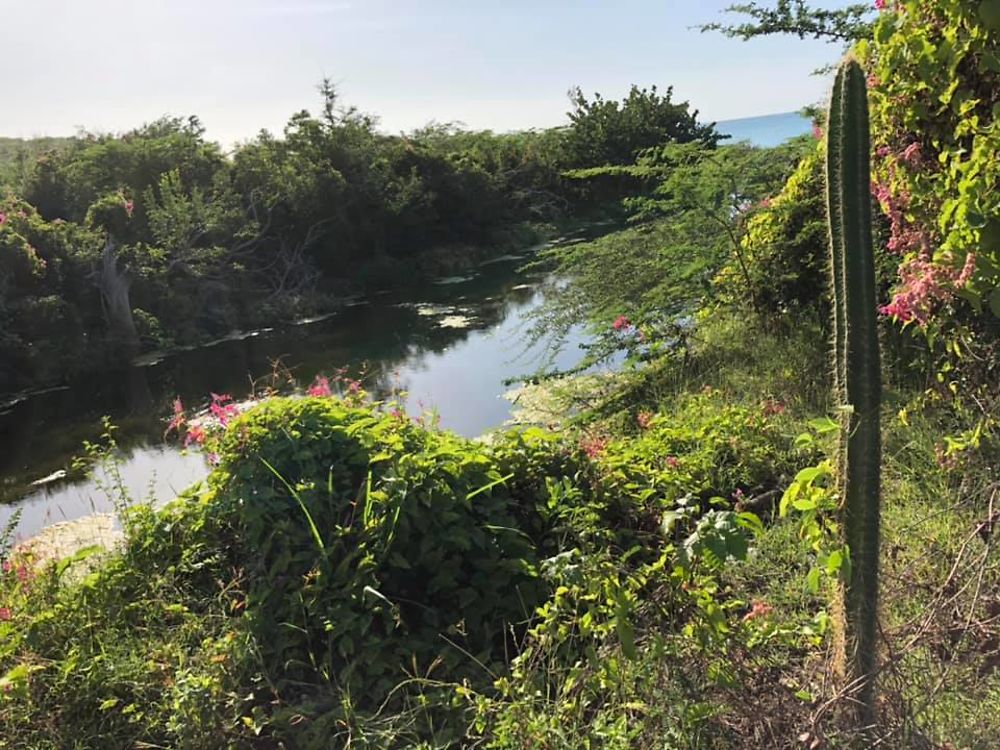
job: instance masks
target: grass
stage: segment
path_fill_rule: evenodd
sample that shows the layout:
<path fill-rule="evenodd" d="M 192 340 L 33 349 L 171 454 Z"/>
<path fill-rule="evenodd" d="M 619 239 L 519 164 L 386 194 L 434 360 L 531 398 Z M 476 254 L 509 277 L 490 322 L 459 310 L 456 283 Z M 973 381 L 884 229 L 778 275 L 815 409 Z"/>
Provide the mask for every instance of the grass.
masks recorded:
<path fill-rule="evenodd" d="M 86 561 L 22 574 L 17 554 L 0 580 L 0 653 L 0 748 L 306 748 L 339 747 L 641 748 L 848 747 L 856 740 L 844 726 L 829 663 L 832 614 L 829 593 L 808 586 L 815 555 L 801 541 L 796 520 L 776 517 L 770 501 L 754 506 L 765 524 L 751 532 L 711 497 L 740 494 L 773 499 L 797 468 L 817 461 L 817 449 L 792 446 L 807 421 L 827 410 L 825 337 L 807 326 L 763 333 L 750 321 L 720 314 L 704 320 L 689 350 L 629 375 L 558 435 L 495 436 L 490 445 L 469 443 L 329 400 L 269 404 L 223 435 L 223 464 L 210 485 L 157 512 L 143 506 L 129 512 L 125 547 L 89 569 Z M 995 748 L 991 719 L 1000 707 L 1000 578 L 989 523 L 994 514 L 996 449 L 990 441 L 951 457 L 941 452 L 941 434 L 962 429 L 953 412 L 914 393 L 898 392 L 886 413 L 882 622 L 884 634 L 880 746 L 906 748 Z M 416 615 L 435 596 L 429 588 L 409 604 L 401 592 L 450 569 L 449 544 L 461 563 L 467 534 L 508 546 L 511 559 L 488 554 L 488 565 L 515 566 L 540 594 L 534 605 L 521 601 L 504 638 L 473 647 L 462 619 L 443 619 L 447 598 L 434 599 L 435 620 Z M 353 689 L 344 665 L 396 664 L 376 692 Z M 358 625 L 325 644 L 323 633 L 349 619 Z M 472 578 L 437 579 L 463 596 Z M 347 636 L 365 645 L 345 662 Z M 420 620 L 439 628 L 414 642 Z"/>

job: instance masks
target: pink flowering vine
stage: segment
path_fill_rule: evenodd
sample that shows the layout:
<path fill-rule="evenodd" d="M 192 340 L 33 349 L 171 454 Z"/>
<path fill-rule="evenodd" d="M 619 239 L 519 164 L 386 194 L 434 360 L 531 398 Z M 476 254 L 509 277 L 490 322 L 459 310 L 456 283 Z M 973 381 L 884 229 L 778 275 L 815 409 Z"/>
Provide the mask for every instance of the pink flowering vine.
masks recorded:
<path fill-rule="evenodd" d="M 587 456 L 592 460 L 601 456 L 607 448 L 608 444 L 607 438 L 596 436 L 589 436 L 580 440 L 580 447 Z"/>
<path fill-rule="evenodd" d="M 890 146 L 883 144 L 876 149 L 876 154 L 884 170 L 886 179 L 882 180 L 874 179 L 872 185 L 872 193 L 890 222 L 890 236 L 887 247 L 892 252 L 901 254 L 909 252 L 929 252 L 930 238 L 927 232 L 912 222 L 908 215 L 912 205 L 912 195 L 901 178 L 897 167 L 900 163 L 909 167 L 918 166 L 921 158 L 920 145 L 914 142 L 901 153 L 897 161 Z"/>
<path fill-rule="evenodd" d="M 919 166 L 922 160 L 921 145 L 917 142 L 913 142 L 904 149 L 901 155 L 901 160 L 905 163 L 911 166 Z"/>
<path fill-rule="evenodd" d="M 193 425 L 188 430 L 184 442 L 184 446 L 188 447 L 192 444 L 203 445 L 207 437 L 206 431 L 200 425 Z"/>
<path fill-rule="evenodd" d="M 321 375 L 317 375 L 314 380 L 312 385 L 307 390 L 307 395 L 314 397 L 329 397 L 333 395 L 329 379 Z"/>
<path fill-rule="evenodd" d="M 905 261 L 899 268 L 900 284 L 897 288 L 890 303 L 880 308 L 881 313 L 895 318 L 903 323 L 914 322 L 921 326 L 926 325 L 935 307 L 940 303 L 949 300 L 956 290 L 967 285 L 975 272 L 976 258 L 975 253 L 969 253 L 962 268 L 958 270 L 936 263 L 923 257 L 918 257 Z"/>
<path fill-rule="evenodd" d="M 619 315 L 613 323 L 612 326 L 615 331 L 624 331 L 629 329 L 632 325 L 631 321 L 624 315 Z"/>
<path fill-rule="evenodd" d="M 921 327 L 926 326 L 938 306 L 951 300 L 955 292 L 969 285 L 976 270 L 976 254 L 971 252 L 967 254 L 960 269 L 934 259 L 933 246 L 936 240 L 932 232 L 913 217 L 913 196 L 902 173 L 905 169 L 915 173 L 926 170 L 928 162 L 919 141 L 908 139 L 909 143 L 895 154 L 889 145 L 881 145 L 876 151 L 885 178 L 873 181 L 872 192 L 889 221 L 890 227 L 887 249 L 891 252 L 904 256 L 898 269 L 899 282 L 889 303 L 879 308 L 880 312 L 903 323 L 915 322 Z"/>
<path fill-rule="evenodd" d="M 227 426 L 230 420 L 239 413 L 239 409 L 230 395 L 211 393 L 212 402 L 209 408 L 211 414 L 219 423 L 223 427 Z"/>

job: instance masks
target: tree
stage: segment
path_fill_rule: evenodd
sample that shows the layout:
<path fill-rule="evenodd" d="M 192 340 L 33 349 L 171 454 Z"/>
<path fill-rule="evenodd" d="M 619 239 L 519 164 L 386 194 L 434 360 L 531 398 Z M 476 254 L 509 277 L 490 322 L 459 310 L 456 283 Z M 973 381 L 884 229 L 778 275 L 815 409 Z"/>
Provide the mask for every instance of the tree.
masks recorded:
<path fill-rule="evenodd" d="M 652 186 L 644 195 L 625 200 L 635 227 L 590 242 L 552 248 L 546 255 L 557 267 L 557 277 L 573 282 L 559 285 L 546 295 L 546 302 L 536 316 L 535 337 L 563 336 L 580 321 L 589 321 L 600 335 L 585 364 L 605 358 L 624 348 L 654 345 L 659 340 L 673 346 L 683 335 L 684 321 L 714 293 L 713 280 L 721 268 L 732 260 L 743 270 L 743 295 L 754 301 L 755 294 L 740 245 L 750 208 L 781 187 L 803 149 L 801 141 L 773 149 L 762 149 L 743 144 L 713 148 L 697 143 L 669 144 L 643 152 L 635 164 L 569 171 L 568 176 L 579 179 L 625 175 Z"/>
<path fill-rule="evenodd" d="M 669 87 L 662 96 L 655 85 L 648 89 L 633 85 L 627 97 L 620 102 L 603 98 L 601 94 L 595 93 L 593 100 L 588 100 L 578 86 L 570 90 L 569 95 L 573 108 L 568 114 L 572 125 L 566 132 L 567 167 L 632 164 L 640 151 L 669 142 L 686 143 L 696 141 L 715 146 L 722 137 L 714 130 L 714 124 L 702 125 L 697 122 L 698 111 L 690 109 L 688 102 L 676 103 L 672 101 L 673 89 Z"/>
<path fill-rule="evenodd" d="M 852 4 L 844 8 L 832 10 L 813 7 L 802 0 L 778 0 L 773 7 L 762 6 L 755 2 L 735 4 L 725 8 L 724 13 L 747 16 L 749 20 L 739 24 L 709 23 L 699 27 L 702 32 L 719 31 L 727 36 L 747 40 L 757 37 L 779 34 L 791 34 L 803 39 L 809 37 L 834 42 L 851 43 L 871 36 L 873 23 L 870 16 L 875 6 L 865 3 Z"/>

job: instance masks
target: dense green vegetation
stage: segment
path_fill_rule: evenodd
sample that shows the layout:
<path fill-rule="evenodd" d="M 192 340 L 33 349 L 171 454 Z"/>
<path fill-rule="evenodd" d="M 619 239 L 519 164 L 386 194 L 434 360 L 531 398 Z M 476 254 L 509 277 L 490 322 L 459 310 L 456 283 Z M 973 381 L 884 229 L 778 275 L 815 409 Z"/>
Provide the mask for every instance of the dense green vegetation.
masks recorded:
<path fill-rule="evenodd" d="M 167 507 L 123 509 L 125 539 L 119 551 L 84 550 L 58 563 L 0 539 L 0 747 L 375 748 L 993 748 L 1000 697 L 1000 571 L 995 558 L 998 299 L 996 151 L 1000 57 L 997 2 L 899 0 L 870 24 L 861 7 L 825 15 L 801 3 L 735 6 L 752 19 L 734 34 L 796 33 L 854 42 L 852 61 L 822 137 L 767 150 L 721 145 L 682 111 L 638 89 L 622 104 L 579 100 L 571 130 L 503 136 L 431 128 L 403 140 L 379 136 L 364 116 L 329 105 L 323 118 L 295 118 L 282 140 L 263 136 L 226 159 L 189 123 L 165 123 L 163 138 L 95 139 L 40 163 L 10 226 L 9 275 L 23 285 L 86 260 L 67 250 L 60 265 L 47 260 L 84 237 L 128 248 L 136 267 L 157 255 L 140 231 L 173 248 L 163 257 L 224 264 L 253 291 L 256 266 L 236 262 L 218 239 L 230 218 L 256 248 L 297 247 L 313 272 L 333 281 L 364 241 L 393 259 L 395 220 L 407 215 L 430 242 L 523 220 L 541 205 L 586 210 L 614 196 L 630 225 L 618 232 L 542 254 L 561 280 L 537 320 L 539 337 L 585 322 L 595 335 L 588 362 L 626 355 L 614 376 L 553 376 L 534 388 L 558 401 L 553 429 L 524 428 L 469 441 L 409 420 L 395 403 L 372 403 L 358 383 L 317 380 L 307 392 L 238 407 L 220 395 L 199 419 L 178 410 L 170 427 L 210 455 L 214 472 Z M 407 165 L 407 180 L 429 180 L 427 164 L 450 165 L 434 193 L 451 179 L 480 179 L 497 203 L 480 218 L 424 214 L 402 198 L 390 214 L 381 197 L 407 194 L 390 152 Z M 87 166 L 112 152 L 140 166 L 186 153 L 183 172 L 158 173 L 133 200 Z M 335 225 L 354 229 L 341 246 L 307 236 L 333 197 L 349 196 Z M 61 222 L 42 199 L 70 177 L 95 187 Z M 385 162 L 352 161 L 359 143 L 384 149 Z M 657 127 L 622 112 L 660 112 Z M 369 228 L 367 209 L 397 218 Z M 269 210 L 245 225 L 258 195 Z M 872 115 L 870 132 L 862 125 L 866 87 Z M 203 215 L 194 229 L 167 217 Z M 532 153 L 537 168 L 509 171 Z"/>
<path fill-rule="evenodd" d="M 374 117 L 340 105 L 333 87 L 324 83 L 322 114 L 297 113 L 279 137 L 265 132 L 228 154 L 207 139 L 197 118 L 160 120 L 121 135 L 85 135 L 64 143 L 34 142 L 10 155 L 0 150 L 7 192 L 0 200 L 0 392 L 114 365 L 141 351 L 199 342 L 330 306 L 352 293 L 466 267 L 511 246 L 523 247 L 554 223 L 578 221 L 600 211 L 615 213 L 617 199 L 642 188 L 634 184 L 584 188 L 562 179 L 566 168 L 629 162 L 639 150 L 663 141 L 716 143 L 713 127 L 698 124 L 686 103 L 673 102 L 671 93 L 635 89 L 621 102 L 574 93 L 568 127 L 518 133 L 467 132 L 450 126 L 433 126 L 395 137 L 379 131 Z"/>

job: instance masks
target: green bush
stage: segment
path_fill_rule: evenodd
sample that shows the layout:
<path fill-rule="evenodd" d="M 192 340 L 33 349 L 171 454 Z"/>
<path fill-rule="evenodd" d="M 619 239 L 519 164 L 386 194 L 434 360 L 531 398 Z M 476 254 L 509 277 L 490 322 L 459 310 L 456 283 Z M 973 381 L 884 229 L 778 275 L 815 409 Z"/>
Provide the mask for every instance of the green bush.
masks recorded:
<path fill-rule="evenodd" d="M 709 390 L 704 393 L 679 397 L 670 413 L 653 417 L 641 436 L 611 442 L 601 460 L 600 490 L 609 497 L 628 497 L 637 507 L 672 508 L 687 495 L 705 503 L 715 498 L 731 501 L 783 487 L 794 474 L 801 456 L 788 439 L 780 417 L 786 406 L 770 400 L 757 408 L 726 403 L 722 393 Z"/>
<path fill-rule="evenodd" d="M 444 433 L 426 432 L 401 417 L 383 416 L 327 398 L 271 400 L 253 409 L 230 424 L 219 449 L 220 465 L 212 480 L 216 511 L 235 520 L 242 562 L 252 571 L 246 606 L 248 626 L 260 647 L 265 667 L 275 675 L 276 684 L 294 692 L 297 684 L 323 685 L 353 694 L 361 705 L 374 709 L 412 671 L 452 680 L 485 678 L 484 666 L 503 661 L 505 638 L 530 616 L 541 595 L 533 542 L 518 526 L 516 502 L 488 449 Z"/>
<path fill-rule="evenodd" d="M 635 441 L 554 435 L 538 430 L 503 433 L 487 444 L 423 429 L 404 417 L 326 397 L 272 399 L 242 413 L 217 401 L 226 429 L 210 433 L 205 445 L 219 464 L 207 481 L 164 508 L 135 507 L 126 517 L 126 548 L 84 571 L 71 565 L 49 569 L 23 585 L 6 566 L 0 578 L 0 748 L 177 746 L 191 748 L 284 746 L 305 748 L 368 747 L 454 746 L 474 738 L 513 747 L 525 737 L 586 735 L 608 743 L 655 734 L 661 725 L 683 734 L 707 717 L 696 694 L 721 679 L 719 645 L 743 630 L 737 620 L 747 602 L 720 584 L 728 560 L 744 558 L 760 524 L 753 515 L 703 506 L 697 498 L 762 490 L 780 480 L 793 452 L 773 408 L 734 407 L 716 391 L 681 400 L 670 413 L 652 417 Z M 685 704 L 629 729 L 633 706 L 676 676 L 656 654 L 695 659 L 680 681 L 662 688 Z"/>
<path fill-rule="evenodd" d="M 759 206 L 747 222 L 746 232 L 741 241 L 746 266 L 759 308 L 770 314 L 808 310 L 821 312 L 829 307 L 826 297 L 827 277 L 825 254 L 826 233 L 823 176 L 824 155 L 822 144 L 803 158 L 778 195 Z M 725 301 L 746 302 L 746 283 L 741 269 L 733 260 L 715 278 L 715 284 Z"/>
<path fill-rule="evenodd" d="M 958 340 L 961 349 L 980 348 L 984 358 L 995 359 L 993 351 L 1000 327 L 1000 202 L 995 189 L 1000 176 L 997 90 L 1000 85 L 1000 40 L 996 2 L 928 2 L 900 0 L 878 18 L 871 41 L 860 42 L 857 50 L 867 65 L 871 87 L 874 191 L 890 226 L 888 245 L 899 271 L 894 296 L 883 312 L 904 323 L 913 322 L 928 331 L 930 341 Z M 994 373 L 986 372 L 984 377 L 995 381 Z"/>

